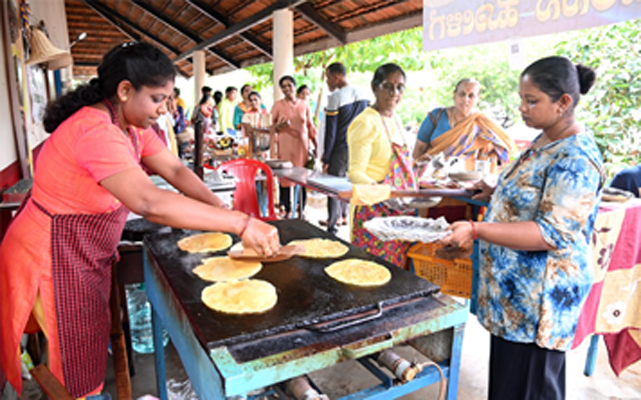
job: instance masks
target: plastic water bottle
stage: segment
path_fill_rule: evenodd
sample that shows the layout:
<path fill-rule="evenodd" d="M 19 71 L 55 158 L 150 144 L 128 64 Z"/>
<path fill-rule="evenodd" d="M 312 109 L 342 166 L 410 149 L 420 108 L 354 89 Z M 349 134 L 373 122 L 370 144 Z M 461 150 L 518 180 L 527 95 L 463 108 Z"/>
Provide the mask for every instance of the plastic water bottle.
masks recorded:
<path fill-rule="evenodd" d="M 153 331 L 151 317 L 151 308 L 145 290 L 144 283 L 126 286 L 127 302 L 131 334 L 132 346 L 135 351 L 139 353 L 148 354 L 154 352 Z M 163 346 L 166 346 L 169 340 L 168 333 L 163 328 Z"/>

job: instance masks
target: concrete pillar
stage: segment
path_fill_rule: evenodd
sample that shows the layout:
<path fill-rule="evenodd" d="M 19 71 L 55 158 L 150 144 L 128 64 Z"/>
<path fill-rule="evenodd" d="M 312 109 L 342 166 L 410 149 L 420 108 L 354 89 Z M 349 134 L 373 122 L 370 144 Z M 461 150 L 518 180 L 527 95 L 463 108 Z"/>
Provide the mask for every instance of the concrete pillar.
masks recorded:
<path fill-rule="evenodd" d="M 274 101 L 280 100 L 283 96 L 278 85 L 279 79 L 285 75 L 293 75 L 294 67 L 293 59 L 294 52 L 293 35 L 294 37 L 293 24 L 293 12 L 288 9 L 273 12 L 273 41 L 272 45 L 273 51 L 273 61 Z"/>
<path fill-rule="evenodd" d="M 206 69 L 205 50 L 198 50 L 193 52 L 193 58 L 194 82 L 195 86 L 194 91 L 194 107 L 196 107 L 200 99 L 202 94 L 201 89 L 205 84 L 206 74 Z"/>

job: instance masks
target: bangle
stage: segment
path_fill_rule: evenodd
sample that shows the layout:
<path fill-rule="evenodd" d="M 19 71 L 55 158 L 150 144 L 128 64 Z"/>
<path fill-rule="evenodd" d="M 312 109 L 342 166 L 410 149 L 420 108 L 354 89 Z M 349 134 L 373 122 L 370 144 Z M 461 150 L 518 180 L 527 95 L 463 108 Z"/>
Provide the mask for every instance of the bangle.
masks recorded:
<path fill-rule="evenodd" d="M 245 223 L 244 226 L 238 235 L 240 239 L 241 238 L 242 240 L 242 236 L 245 232 L 248 227 L 251 220 L 251 217 L 249 216 L 248 215 Z"/>
<path fill-rule="evenodd" d="M 478 237 L 478 235 L 475 223 L 471 220 L 467 221 L 470 223 L 472 228 L 473 234 L 473 240 L 476 240 Z"/>

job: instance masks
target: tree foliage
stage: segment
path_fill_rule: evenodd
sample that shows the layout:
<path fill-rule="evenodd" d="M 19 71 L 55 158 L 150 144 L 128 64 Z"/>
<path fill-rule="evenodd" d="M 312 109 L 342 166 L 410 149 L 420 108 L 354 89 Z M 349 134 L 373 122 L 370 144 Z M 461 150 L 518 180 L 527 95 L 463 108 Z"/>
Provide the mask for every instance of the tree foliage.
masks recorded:
<path fill-rule="evenodd" d="M 502 54 L 495 54 L 503 47 L 496 45 L 488 50 L 488 46 L 472 47 L 446 52 L 422 53 L 422 28 L 415 28 L 359 42 L 352 43 L 345 46 L 299 56 L 294 59 L 296 81 L 307 84 L 316 94 L 324 84 L 324 71 L 326 66 L 336 61 L 342 62 L 351 73 L 361 73 L 372 74 L 378 66 L 388 62 L 398 63 L 406 72 L 422 71 L 421 81 L 409 83 L 402 105 L 397 112 L 407 124 L 420 124 L 431 107 L 451 105 L 453 85 L 460 79 L 472 76 L 479 80 L 485 89 L 479 106 L 494 115 L 497 120 L 507 127 L 513 125 L 516 115 L 514 109 L 507 106 L 513 103 L 515 94 L 514 90 L 517 75 L 509 70 L 506 57 Z M 254 86 L 259 89 L 272 87 L 273 64 L 269 63 L 247 68 L 255 77 Z"/>
<path fill-rule="evenodd" d="M 507 129 L 520 120 L 518 88 L 520 70 L 510 70 L 506 43 L 486 44 L 426 53 L 422 52 L 422 29 L 420 27 L 302 56 L 295 57 L 295 77 L 298 82 L 307 84 L 314 93 L 322 93 L 325 67 L 336 60 L 342 62 L 351 74 L 365 74 L 370 77 L 378 66 L 388 62 L 397 62 L 408 74 L 408 85 L 402 102 L 397 111 L 403 121 L 410 125 L 420 124 L 429 110 L 437 106 L 448 106 L 452 104 L 452 92 L 457 80 L 472 76 L 481 82 L 482 90 L 478 107 Z M 579 119 L 590 127 L 593 132 L 611 172 L 616 172 L 627 165 L 639 163 L 641 151 L 641 43 L 641 19 L 623 23 L 544 37 L 531 38 L 523 41 L 527 50 L 527 63 L 552 54 L 562 55 L 596 69 L 598 78 L 597 85 L 582 101 L 577 112 Z M 258 89 L 272 87 L 272 63 L 249 67 L 255 78 L 254 84 Z"/>
<path fill-rule="evenodd" d="M 595 68 L 597 75 L 597 83 L 582 101 L 582 105 L 578 112 L 579 118 L 590 127 L 601 150 L 611 174 L 629 165 L 638 164 L 641 160 L 641 41 L 641 19 L 582 31 L 577 35 L 568 35 L 556 45 L 557 54 L 566 56 L 575 62 Z"/>

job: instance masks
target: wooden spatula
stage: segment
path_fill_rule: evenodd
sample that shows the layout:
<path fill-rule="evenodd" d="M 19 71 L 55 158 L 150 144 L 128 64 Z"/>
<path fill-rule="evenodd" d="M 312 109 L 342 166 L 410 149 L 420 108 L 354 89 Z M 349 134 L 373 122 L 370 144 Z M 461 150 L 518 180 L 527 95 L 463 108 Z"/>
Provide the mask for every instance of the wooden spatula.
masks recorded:
<path fill-rule="evenodd" d="M 305 249 L 303 246 L 297 245 L 288 245 L 280 247 L 280 248 L 278 253 L 269 257 L 257 254 L 250 249 L 245 249 L 241 251 L 229 251 L 228 256 L 233 259 L 241 261 L 255 261 L 267 263 L 272 262 L 278 262 L 286 260 L 294 256 L 295 255 L 304 253 Z"/>

